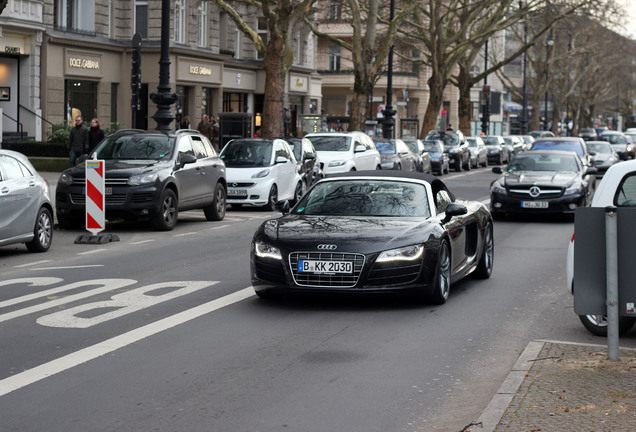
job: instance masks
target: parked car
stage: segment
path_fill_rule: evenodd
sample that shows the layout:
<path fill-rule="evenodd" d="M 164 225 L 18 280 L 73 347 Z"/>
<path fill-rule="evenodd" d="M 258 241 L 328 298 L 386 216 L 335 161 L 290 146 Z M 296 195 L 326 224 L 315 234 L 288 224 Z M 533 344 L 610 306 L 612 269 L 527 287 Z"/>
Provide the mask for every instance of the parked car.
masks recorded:
<path fill-rule="evenodd" d="M 394 170 L 415 171 L 417 170 L 417 162 L 415 154 L 411 152 L 406 144 L 400 139 L 392 139 L 376 138 L 373 139 L 376 148 L 379 152 L 381 157 L 381 163 L 382 169 Z"/>
<path fill-rule="evenodd" d="M 552 138 L 542 138 L 535 140 L 530 151 L 539 150 L 555 150 L 574 151 L 581 159 L 584 166 L 589 167 L 595 167 L 595 160 L 593 152 L 590 152 L 585 141 L 579 137 L 556 137 Z"/>
<path fill-rule="evenodd" d="M 597 140 L 598 139 L 598 135 L 595 128 L 582 128 L 579 132 L 578 136 L 582 138 L 587 141 L 593 140 Z"/>
<path fill-rule="evenodd" d="M 381 161 L 380 156 L 371 137 L 362 132 L 321 132 L 319 133 L 311 133 L 306 136 L 313 144 L 323 165 L 323 170 L 326 175 L 337 173 L 359 170 L 370 170 L 381 169 Z"/>
<path fill-rule="evenodd" d="M 288 143 L 282 139 L 245 138 L 232 140 L 228 142 L 220 153 L 220 157 L 224 162 L 227 168 L 228 197 L 227 202 L 237 209 L 246 204 L 261 207 L 267 210 L 274 210 L 275 203 L 280 200 L 286 200 L 297 201 L 303 194 L 303 182 L 302 177 L 297 170 L 297 162 L 293 152 Z"/>
<path fill-rule="evenodd" d="M 514 135 L 520 138 L 523 142 L 524 144 L 524 148 L 523 146 L 524 151 L 530 149 L 535 139 L 530 135 Z"/>
<path fill-rule="evenodd" d="M 591 207 L 605 208 L 609 206 L 622 207 L 636 207 L 636 159 L 611 165 L 598 185 L 597 190 L 591 203 Z M 580 320 L 587 330 L 598 336 L 607 336 L 607 319 L 605 315 L 579 315 Z M 566 265 L 566 282 L 568 290 L 573 294 L 575 289 L 574 272 L 574 246 L 575 234 L 573 234 L 568 247 Z M 619 317 L 619 334 L 623 334 L 629 331 L 636 323 L 636 319 L 632 317 Z"/>
<path fill-rule="evenodd" d="M 599 135 L 598 140 L 603 141 L 609 142 L 618 154 L 621 160 L 633 159 L 635 152 L 633 143 L 622 132 L 612 131 L 605 131 Z"/>
<path fill-rule="evenodd" d="M 423 140 L 424 147 L 430 156 L 431 160 L 431 170 L 439 175 L 448 174 L 450 167 L 449 158 L 448 153 L 444 151 L 444 145 L 443 141 L 439 140 Z"/>
<path fill-rule="evenodd" d="M 208 221 L 219 221 L 224 218 L 226 205 L 226 172 L 224 163 L 218 156 L 208 138 L 193 130 L 187 129 L 169 133 L 135 130 L 122 130 L 105 138 L 89 157 L 105 161 L 105 216 L 107 220 L 123 219 L 149 221 L 155 230 L 172 230 L 177 222 L 179 211 L 202 208 Z M 59 225 L 63 228 L 81 228 L 85 221 L 85 185 L 86 181 L 85 164 L 81 162 L 78 166 L 65 170 L 59 178 L 56 193 L 56 212 Z"/>
<path fill-rule="evenodd" d="M 514 157 L 504 171 L 501 167 L 493 167 L 492 172 L 500 175 L 491 185 L 491 211 L 494 216 L 503 216 L 508 213 L 525 214 L 554 213 L 573 214 L 576 208 L 589 205 L 594 194 L 596 168 L 585 168 L 577 154 L 570 151 L 538 150 L 519 154 Z"/>
<path fill-rule="evenodd" d="M 522 139 L 516 136 L 503 136 L 504 140 L 508 146 L 509 151 L 512 157 L 525 150 L 525 145 Z"/>
<path fill-rule="evenodd" d="M 505 142 L 502 136 L 494 135 L 489 136 L 481 136 L 486 146 L 488 151 L 488 162 L 491 163 L 501 165 L 501 164 L 509 162 L 511 158 L 511 154 L 508 147 Z"/>
<path fill-rule="evenodd" d="M 26 156 L 18 152 L 0 149 L 0 246 L 24 243 L 30 252 L 47 252 L 52 244 L 54 220 L 49 184 L 35 169 Z"/>
<path fill-rule="evenodd" d="M 429 153 L 425 148 L 422 140 L 416 139 L 402 139 L 406 144 L 411 152 L 416 155 L 416 163 L 417 167 L 416 171 L 426 173 L 432 173 L 432 164 L 431 157 Z"/>
<path fill-rule="evenodd" d="M 318 155 L 313 145 L 310 140 L 306 138 L 287 137 L 283 139 L 290 145 L 297 163 L 297 168 L 303 183 L 303 193 L 314 183 L 324 176 Z"/>
<path fill-rule="evenodd" d="M 598 174 L 604 174 L 610 166 L 620 161 L 620 157 L 611 144 L 605 141 L 586 141 L 589 151 L 595 153 L 595 165 L 598 171 Z"/>
<path fill-rule="evenodd" d="M 426 139 L 441 140 L 444 144 L 444 151 L 448 153 L 449 159 L 449 164 L 453 166 L 456 171 L 462 171 L 462 169 L 471 170 L 470 157 L 470 150 L 463 134 L 461 131 L 432 131 L 427 134 Z"/>
<path fill-rule="evenodd" d="M 469 146 L 471 166 L 474 168 L 481 166 L 488 166 L 488 150 L 484 142 L 481 137 L 466 137 L 466 142 L 467 140 Z"/>
<path fill-rule="evenodd" d="M 315 292 L 342 293 L 372 293 L 405 292 L 425 301 L 439 304 L 446 303 L 452 283 L 472 273 L 480 278 L 488 278 L 492 272 L 494 259 L 493 223 L 487 207 L 482 202 L 458 200 L 440 179 L 426 174 L 388 171 L 352 172 L 321 180 L 290 210 L 288 206 L 282 205 L 283 217 L 263 222 L 253 237 L 250 256 L 252 281 L 256 294 L 262 298 L 271 298 L 283 293 Z"/>

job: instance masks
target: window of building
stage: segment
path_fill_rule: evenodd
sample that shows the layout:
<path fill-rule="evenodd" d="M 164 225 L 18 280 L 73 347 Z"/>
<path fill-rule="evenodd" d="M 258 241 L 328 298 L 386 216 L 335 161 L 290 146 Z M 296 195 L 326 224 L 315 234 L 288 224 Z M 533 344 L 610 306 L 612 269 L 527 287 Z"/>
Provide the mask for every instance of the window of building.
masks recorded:
<path fill-rule="evenodd" d="M 234 93 L 224 92 L 223 97 L 223 112 L 246 112 L 247 104 L 247 93 Z"/>
<path fill-rule="evenodd" d="M 335 71 L 340 71 L 340 57 L 341 47 L 338 45 L 330 45 L 329 48 L 329 61 L 328 70 Z"/>
<path fill-rule="evenodd" d="M 90 118 L 97 117 L 97 82 L 78 80 L 65 80 L 65 98 L 64 102 L 65 110 L 65 117 L 69 124 L 73 124 L 73 120 L 80 114 L 86 121 L 90 122 Z"/>
<path fill-rule="evenodd" d="M 265 18 L 263 17 L 259 17 L 257 21 L 257 32 L 261 38 L 265 46 L 268 42 L 268 33 L 267 22 Z M 257 59 L 261 59 L 263 58 L 262 54 L 261 54 L 257 52 Z"/>
<path fill-rule="evenodd" d="M 111 107 L 110 114 L 111 118 L 110 119 L 111 123 L 117 122 L 117 118 L 118 90 L 118 83 L 111 83 Z"/>
<path fill-rule="evenodd" d="M 95 31 L 95 0 L 57 0 L 55 4 L 55 9 L 57 27 L 69 31 L 73 31 L 91 33 Z"/>
<path fill-rule="evenodd" d="M 178 0 L 175 2 L 174 21 L 174 41 L 178 43 L 185 43 L 185 36 L 186 14 L 186 0 Z"/>
<path fill-rule="evenodd" d="M 188 87 L 177 85 L 175 89 L 175 92 L 177 96 L 177 101 L 175 104 L 175 113 L 184 116 L 188 115 Z"/>
<path fill-rule="evenodd" d="M 206 114 L 210 115 L 214 115 L 212 99 L 212 94 L 213 88 L 203 87 L 201 97 L 201 115 Z"/>
<path fill-rule="evenodd" d="M 133 34 L 138 33 L 144 39 L 148 38 L 148 0 L 135 0 L 134 17 L 134 27 Z"/>
<path fill-rule="evenodd" d="M 242 32 L 238 29 L 237 28 L 235 33 L 234 50 L 234 58 L 238 59 L 241 58 L 241 50 L 242 36 Z"/>
<path fill-rule="evenodd" d="M 207 38 L 208 32 L 207 32 L 208 6 L 207 2 L 201 2 L 199 6 L 197 11 L 198 27 L 198 46 L 205 47 L 207 46 Z"/>
<path fill-rule="evenodd" d="M 341 20 L 342 18 L 342 2 L 339 0 L 331 0 L 329 4 L 328 14 L 328 18 L 331 20 Z"/>

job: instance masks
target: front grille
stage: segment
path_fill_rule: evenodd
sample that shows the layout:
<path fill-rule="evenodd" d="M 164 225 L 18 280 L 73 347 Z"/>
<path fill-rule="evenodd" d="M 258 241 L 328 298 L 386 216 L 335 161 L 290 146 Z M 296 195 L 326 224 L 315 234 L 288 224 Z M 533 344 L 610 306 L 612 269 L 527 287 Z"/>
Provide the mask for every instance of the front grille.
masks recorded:
<path fill-rule="evenodd" d="M 526 198 L 539 199 L 555 198 L 561 196 L 563 192 L 563 188 L 557 187 L 544 186 L 538 187 L 539 191 L 539 195 L 533 198 L 530 194 L 530 189 L 536 186 L 534 185 L 529 185 L 525 186 L 517 186 L 508 190 L 511 196 Z"/>
<path fill-rule="evenodd" d="M 356 285 L 360 277 L 365 261 L 365 256 L 361 254 L 345 253 L 315 252 L 294 252 L 289 255 L 289 262 L 293 278 L 296 284 L 302 286 L 333 288 L 350 288 Z M 299 260 L 340 261 L 353 261 L 353 274 L 332 274 L 334 275 L 322 274 L 304 273 L 298 272 L 298 264 Z"/>
<path fill-rule="evenodd" d="M 129 178 L 127 177 L 122 178 L 116 177 L 118 178 L 112 177 L 107 177 L 105 180 L 105 187 L 126 186 Z M 73 185 L 80 186 L 84 187 L 86 183 L 85 177 L 73 177 Z"/>
<path fill-rule="evenodd" d="M 251 182 L 230 182 L 229 184 L 228 182 L 228 187 L 237 188 L 248 188 L 254 186 L 255 183 Z"/>
<path fill-rule="evenodd" d="M 126 194 L 115 194 L 111 195 L 106 195 L 105 200 L 106 205 L 121 205 L 125 203 L 126 199 Z M 71 194 L 71 199 L 74 204 L 85 204 L 86 200 L 86 196 L 83 194 Z"/>

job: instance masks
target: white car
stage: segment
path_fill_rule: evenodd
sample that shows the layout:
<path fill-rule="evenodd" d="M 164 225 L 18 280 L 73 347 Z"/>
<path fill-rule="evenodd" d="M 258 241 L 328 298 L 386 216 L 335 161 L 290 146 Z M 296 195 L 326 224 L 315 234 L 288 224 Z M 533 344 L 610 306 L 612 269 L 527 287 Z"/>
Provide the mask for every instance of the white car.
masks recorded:
<path fill-rule="evenodd" d="M 612 165 L 607 171 L 597 187 L 590 207 L 597 207 L 604 208 L 608 206 L 625 207 L 636 207 L 636 160 L 631 160 Z M 606 315 L 582 315 L 578 317 L 589 332 L 599 336 L 607 336 L 607 326 Z M 574 233 L 570 241 L 567 253 L 566 272 L 566 281 L 568 289 L 574 294 Z M 619 317 L 619 333 L 622 334 L 630 330 L 636 322 L 636 319 L 629 317 Z"/>
<path fill-rule="evenodd" d="M 306 136 L 313 144 L 323 165 L 323 171 L 325 175 L 352 171 L 371 170 L 381 169 L 381 157 L 371 137 L 362 132 L 325 132 L 323 133 L 311 133 Z"/>
<path fill-rule="evenodd" d="M 221 152 L 220 157 L 226 165 L 227 193 L 227 202 L 234 207 L 240 207 L 245 204 L 264 207 L 265 209 L 273 211 L 277 201 L 296 201 L 303 195 L 302 181 L 293 152 L 288 143 L 282 139 L 255 139 L 247 138 L 233 140 L 227 143 Z"/>

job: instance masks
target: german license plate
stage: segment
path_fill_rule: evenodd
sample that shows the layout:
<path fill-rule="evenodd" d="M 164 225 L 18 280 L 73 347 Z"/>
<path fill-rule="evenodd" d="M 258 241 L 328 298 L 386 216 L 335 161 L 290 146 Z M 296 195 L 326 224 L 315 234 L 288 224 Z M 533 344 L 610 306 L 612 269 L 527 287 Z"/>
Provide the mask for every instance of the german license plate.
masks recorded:
<path fill-rule="evenodd" d="M 299 260 L 298 265 L 298 273 L 310 273 L 333 274 L 351 274 L 353 271 L 353 261 L 327 261 L 305 260 Z"/>
<path fill-rule="evenodd" d="M 228 189 L 228 197 L 247 197 L 247 190 Z"/>
<path fill-rule="evenodd" d="M 544 201 L 522 201 L 521 203 L 521 207 L 523 208 L 527 208 L 544 209 L 549 207 L 548 202 Z"/>

